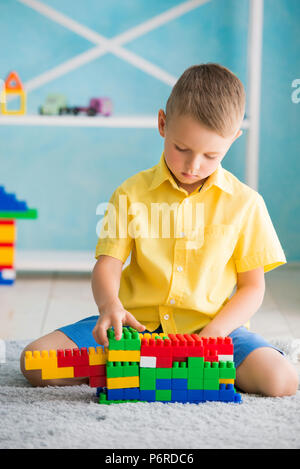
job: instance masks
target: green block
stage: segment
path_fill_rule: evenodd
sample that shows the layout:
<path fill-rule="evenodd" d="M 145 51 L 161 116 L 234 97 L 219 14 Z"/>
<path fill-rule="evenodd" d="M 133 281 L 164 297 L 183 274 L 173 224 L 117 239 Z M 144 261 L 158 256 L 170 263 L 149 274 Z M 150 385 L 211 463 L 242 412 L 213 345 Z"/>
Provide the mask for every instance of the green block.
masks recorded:
<path fill-rule="evenodd" d="M 116 340 L 114 330 L 113 331 L 110 327 L 107 331 L 107 335 L 109 344 L 109 350 L 125 350 L 124 346 L 125 347 L 124 335 L 123 332 L 120 340 Z"/>
<path fill-rule="evenodd" d="M 219 380 L 205 380 L 203 384 L 203 389 L 208 390 L 219 390 Z"/>
<path fill-rule="evenodd" d="M 0 218 L 5 219 L 36 219 L 38 215 L 37 214 L 37 210 L 35 209 L 29 209 L 25 211 L 0 211 Z"/>
<path fill-rule="evenodd" d="M 217 362 L 205 362 L 204 365 L 204 375 L 203 373 L 204 378 L 204 382 L 207 380 L 219 380 L 219 363 Z"/>
<path fill-rule="evenodd" d="M 172 395 L 172 390 L 156 390 L 156 401 L 171 401 Z"/>
<path fill-rule="evenodd" d="M 140 389 L 143 390 L 155 390 L 156 388 L 156 368 L 140 368 Z"/>
<path fill-rule="evenodd" d="M 125 350 L 132 350 L 130 351 L 136 350 L 140 350 L 141 346 L 141 342 L 138 331 L 134 329 L 131 327 L 123 327 L 123 331 L 125 343 Z"/>
<path fill-rule="evenodd" d="M 188 357 L 188 367 L 191 368 L 203 368 L 204 364 L 204 357 Z"/>
<path fill-rule="evenodd" d="M 156 368 L 156 379 L 171 379 L 172 377 L 172 368 Z"/>
<path fill-rule="evenodd" d="M 172 378 L 175 379 L 187 379 L 188 377 L 188 371 L 187 364 L 184 362 L 173 362 L 172 373 Z"/>
<path fill-rule="evenodd" d="M 191 379 L 189 376 L 187 384 L 187 389 L 194 390 L 200 389 L 204 389 L 203 386 L 203 379 L 202 377 L 194 378 L 192 377 Z"/>
<path fill-rule="evenodd" d="M 235 379 L 236 377 L 236 371 L 235 367 L 234 362 L 230 361 L 220 361 L 219 364 L 219 375 L 220 379 Z"/>
<path fill-rule="evenodd" d="M 200 378 L 200 376 L 203 380 L 203 372 L 204 368 L 202 367 L 188 367 L 188 378 Z"/>
<path fill-rule="evenodd" d="M 122 362 L 107 362 L 106 365 L 106 374 L 107 378 L 121 377 L 125 376 L 123 374 L 123 369 Z"/>
<path fill-rule="evenodd" d="M 128 377 L 139 376 L 139 364 L 136 362 L 123 362 L 123 375 L 124 377 Z"/>

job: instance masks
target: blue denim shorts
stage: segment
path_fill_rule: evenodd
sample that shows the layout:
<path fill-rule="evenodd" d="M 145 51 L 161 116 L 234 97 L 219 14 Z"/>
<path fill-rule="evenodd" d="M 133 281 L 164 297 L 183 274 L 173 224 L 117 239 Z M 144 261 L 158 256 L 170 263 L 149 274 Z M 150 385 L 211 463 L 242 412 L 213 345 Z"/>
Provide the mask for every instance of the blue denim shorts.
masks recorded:
<path fill-rule="evenodd" d="M 236 369 L 250 353 L 256 349 L 262 347 L 268 347 L 273 348 L 282 354 L 283 352 L 271 344 L 260 335 L 250 331 L 244 327 L 239 327 L 230 334 L 229 335 L 232 339 L 234 347 L 234 361 Z M 78 348 L 87 347 L 96 347 L 100 345 L 95 340 L 92 334 L 92 330 L 93 330 L 99 317 L 100 316 L 91 316 L 72 324 L 62 327 L 58 329 L 70 338 L 76 344 Z M 160 325 L 154 332 L 161 333 L 163 331 Z M 145 332 L 150 332 L 146 330 Z"/>

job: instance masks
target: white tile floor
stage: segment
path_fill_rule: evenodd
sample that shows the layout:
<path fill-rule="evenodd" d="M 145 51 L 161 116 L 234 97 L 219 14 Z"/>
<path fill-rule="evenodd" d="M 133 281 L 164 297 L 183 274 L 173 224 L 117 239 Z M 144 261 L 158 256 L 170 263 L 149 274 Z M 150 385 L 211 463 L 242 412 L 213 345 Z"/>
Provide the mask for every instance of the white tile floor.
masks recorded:
<path fill-rule="evenodd" d="M 7 339 L 33 339 L 52 331 L 60 326 L 68 324 L 97 313 L 97 309 L 93 297 L 91 287 L 91 279 L 90 275 L 37 274 L 17 275 L 17 281 L 13 287 L 0 287 L 0 338 Z M 267 338 L 300 338 L 300 267 L 284 265 L 266 274 L 266 291 L 263 304 L 251 321 L 251 329 L 261 334 Z"/>

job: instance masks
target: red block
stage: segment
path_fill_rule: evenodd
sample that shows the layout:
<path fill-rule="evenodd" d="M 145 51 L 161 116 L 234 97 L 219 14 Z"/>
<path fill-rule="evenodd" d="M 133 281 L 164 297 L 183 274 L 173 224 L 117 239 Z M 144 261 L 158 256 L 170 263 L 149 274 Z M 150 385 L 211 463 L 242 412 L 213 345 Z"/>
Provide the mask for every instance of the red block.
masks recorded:
<path fill-rule="evenodd" d="M 155 339 L 152 339 L 142 338 L 141 343 L 141 349 L 140 354 L 141 352 L 141 356 L 156 356 L 155 353 L 156 346 L 155 345 Z"/>
<path fill-rule="evenodd" d="M 158 356 L 156 362 L 156 368 L 172 368 L 172 365 L 173 361 L 172 356 L 168 357 Z"/>
<path fill-rule="evenodd" d="M 75 366 L 74 369 L 74 377 L 89 377 L 102 376 L 106 376 L 106 365 L 90 365 L 86 366 Z"/>
<path fill-rule="evenodd" d="M 201 339 L 195 333 L 194 335 L 198 338 L 196 339 L 190 334 L 185 334 L 183 335 L 187 342 L 187 349 L 188 347 L 187 356 L 190 357 L 203 357 L 203 347 Z"/>
<path fill-rule="evenodd" d="M 231 337 L 227 336 L 228 337 L 218 337 L 217 339 L 217 343 L 218 353 L 222 355 L 233 355 L 233 345 Z"/>
<path fill-rule="evenodd" d="M 84 366 L 89 365 L 89 356 L 86 348 L 80 348 L 82 349 L 74 348 L 73 350 L 69 349 L 61 350 L 62 349 L 57 350 L 57 357 L 58 367 L 80 366 Z"/>
<path fill-rule="evenodd" d="M 104 376 L 91 376 L 89 380 L 89 386 L 92 387 L 106 387 L 107 385 L 106 381 L 106 377 Z"/>

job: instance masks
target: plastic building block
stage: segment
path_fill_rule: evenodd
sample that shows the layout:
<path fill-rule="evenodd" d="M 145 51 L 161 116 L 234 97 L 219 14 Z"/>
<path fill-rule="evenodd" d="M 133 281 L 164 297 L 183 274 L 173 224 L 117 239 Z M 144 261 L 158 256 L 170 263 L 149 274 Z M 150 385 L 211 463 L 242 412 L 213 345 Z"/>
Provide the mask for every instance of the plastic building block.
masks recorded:
<path fill-rule="evenodd" d="M 188 391 L 186 390 L 182 390 L 172 389 L 171 398 L 172 398 L 172 402 L 177 402 L 186 403 L 188 400 Z"/>
<path fill-rule="evenodd" d="M 25 201 L 18 201 L 14 193 L 7 193 L 4 188 L 4 186 L 0 186 L 0 285 L 11 285 L 14 283 L 16 276 L 14 265 L 15 249 L 16 235 L 15 218 L 37 218 L 37 211 L 34 209 L 29 209 Z"/>
<path fill-rule="evenodd" d="M 155 395 L 156 401 L 171 401 L 172 399 L 172 391 L 171 389 L 169 390 L 156 390 L 156 394 Z"/>
<path fill-rule="evenodd" d="M 92 365 L 105 365 L 107 361 L 107 350 L 109 349 L 103 349 L 105 348 L 99 346 L 96 349 L 92 347 L 89 348 L 89 364 Z"/>
<path fill-rule="evenodd" d="M 151 368 L 156 368 L 156 364 L 157 358 L 155 357 L 141 356 L 140 359 L 140 367 Z"/>
<path fill-rule="evenodd" d="M 121 342 L 122 347 L 117 349 L 111 349 L 119 346 L 116 342 L 113 330 L 108 331 L 109 341 L 109 347 L 105 349 L 101 347 L 85 349 L 62 350 L 46 352 L 30 352 L 26 357 L 26 363 L 27 369 L 42 369 L 42 377 L 60 378 L 60 376 L 89 377 L 89 386 L 97 388 L 97 395 L 101 404 L 116 404 L 126 402 L 166 402 L 198 403 L 213 401 L 240 403 L 242 398 L 234 389 L 236 370 L 233 362 L 220 360 L 219 351 L 224 352 L 223 356 L 229 356 L 233 353 L 232 342 L 230 338 L 201 338 L 195 334 L 190 335 L 172 334 L 168 336 L 164 334 L 139 334 L 131 328 L 123 327 Z M 136 359 L 130 361 L 131 356 Z"/>
<path fill-rule="evenodd" d="M 170 379 L 156 379 L 156 389 L 159 390 L 167 390 L 172 389 L 172 380 Z"/>
<path fill-rule="evenodd" d="M 173 378 L 171 384 L 172 389 L 177 390 L 187 390 L 188 388 L 188 381 L 189 380 L 180 378 L 180 379 Z"/>

